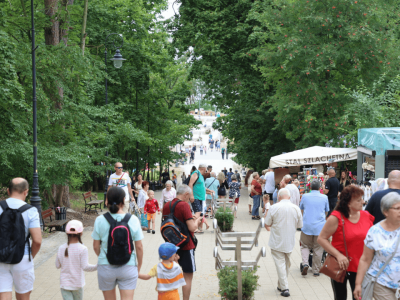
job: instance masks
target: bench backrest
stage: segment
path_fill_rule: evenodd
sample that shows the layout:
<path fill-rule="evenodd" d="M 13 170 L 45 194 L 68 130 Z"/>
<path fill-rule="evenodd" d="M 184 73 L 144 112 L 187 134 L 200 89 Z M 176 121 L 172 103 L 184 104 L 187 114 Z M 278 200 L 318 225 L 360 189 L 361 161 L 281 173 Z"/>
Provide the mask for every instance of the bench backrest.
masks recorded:
<path fill-rule="evenodd" d="M 42 218 L 45 219 L 52 216 L 52 209 L 50 209 L 52 208 L 48 209 L 42 212 Z"/>
<path fill-rule="evenodd" d="M 84 200 L 85 200 L 93 196 L 90 190 L 89 192 L 87 192 L 83 194 Z"/>

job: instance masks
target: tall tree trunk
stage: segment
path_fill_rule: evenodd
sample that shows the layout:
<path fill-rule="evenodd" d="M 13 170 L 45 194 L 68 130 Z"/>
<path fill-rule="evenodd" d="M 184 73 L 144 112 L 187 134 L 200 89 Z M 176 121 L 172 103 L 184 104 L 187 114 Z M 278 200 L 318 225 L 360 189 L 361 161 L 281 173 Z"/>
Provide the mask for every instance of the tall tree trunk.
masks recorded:
<path fill-rule="evenodd" d="M 85 0 L 84 8 L 83 21 L 82 27 L 81 40 L 81 44 L 82 54 L 84 57 L 85 47 L 85 43 L 87 34 L 86 33 L 87 14 L 88 6 L 88 0 Z"/>
<path fill-rule="evenodd" d="M 59 43 L 59 20 L 57 20 L 56 15 L 56 14 L 58 10 L 58 0 L 44 0 L 45 12 L 45 14 L 51 18 L 51 23 L 53 24 L 49 27 L 45 27 L 45 44 L 48 45 L 58 45 Z"/>
<path fill-rule="evenodd" d="M 59 37 L 60 41 L 63 41 L 64 45 L 67 46 L 68 40 L 68 34 L 70 21 L 70 17 L 69 13 L 68 8 L 69 5 L 73 5 L 74 1 L 75 0 L 62 0 L 62 6 L 65 11 L 65 14 L 64 19 L 61 19 L 60 22 L 59 26 L 60 30 Z"/>

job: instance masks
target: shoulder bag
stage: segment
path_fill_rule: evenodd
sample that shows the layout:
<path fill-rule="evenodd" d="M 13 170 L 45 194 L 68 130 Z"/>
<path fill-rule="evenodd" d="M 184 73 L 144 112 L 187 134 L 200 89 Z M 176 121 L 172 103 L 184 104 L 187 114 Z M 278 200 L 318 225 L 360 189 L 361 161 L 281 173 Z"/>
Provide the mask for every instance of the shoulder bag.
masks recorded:
<path fill-rule="evenodd" d="M 372 300 L 373 296 L 373 292 L 375 283 L 378 278 L 383 271 L 396 254 L 399 245 L 400 239 L 400 235 L 398 235 L 395 249 L 391 256 L 389 258 L 384 265 L 383 265 L 375 276 L 373 276 L 367 273 L 365 275 L 361 286 L 362 290 L 362 299 L 365 300 Z"/>
<path fill-rule="evenodd" d="M 334 256 L 328 254 L 320 270 L 320 273 L 327 275 L 329 277 L 334 280 L 338 282 L 343 283 L 346 275 L 347 270 L 343 270 L 341 269 L 337 260 Z M 345 236 L 344 220 L 342 215 L 341 214 L 343 232 L 344 246 L 345 246 L 346 256 L 350 262 L 350 259 L 348 255 L 347 246 Z"/>

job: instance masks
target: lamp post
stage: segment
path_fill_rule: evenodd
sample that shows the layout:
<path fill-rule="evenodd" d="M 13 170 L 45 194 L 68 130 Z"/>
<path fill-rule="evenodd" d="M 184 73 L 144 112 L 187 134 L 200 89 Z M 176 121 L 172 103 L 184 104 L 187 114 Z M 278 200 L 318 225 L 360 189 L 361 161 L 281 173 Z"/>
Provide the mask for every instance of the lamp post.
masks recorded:
<path fill-rule="evenodd" d="M 105 42 L 105 70 L 107 75 L 107 42 L 108 38 L 112 35 L 116 35 L 120 36 L 122 41 L 120 46 L 116 47 L 114 41 L 113 42 L 113 47 L 116 48 L 116 53 L 115 51 L 114 57 L 110 59 L 114 62 L 114 67 L 118 69 L 122 67 L 122 64 L 125 59 L 122 56 L 119 49 L 123 46 L 123 39 L 121 35 L 116 33 L 111 33 L 106 37 Z M 106 200 L 106 197 L 108 185 L 108 180 L 109 176 L 107 166 L 107 158 L 105 163 L 106 169 L 106 175 L 104 191 L 104 200 Z M 107 77 L 106 75 L 105 82 L 105 103 L 107 106 L 108 102 L 108 90 L 107 81 Z M 106 150 L 106 157 L 108 157 L 108 150 Z M 106 125 L 106 129 L 108 133 L 108 125 Z M 108 123 L 108 119 L 107 117 L 106 124 Z"/>
<path fill-rule="evenodd" d="M 39 195 L 39 186 L 37 166 L 37 109 L 36 86 L 36 68 L 35 53 L 36 49 L 35 44 L 35 38 L 34 15 L 34 9 L 33 0 L 31 0 L 31 15 L 32 37 L 32 82 L 33 88 L 32 86 L 33 96 L 33 171 L 33 175 L 32 194 L 30 200 L 32 206 L 36 207 L 39 213 L 39 217 L 41 214 L 41 199 Z"/>

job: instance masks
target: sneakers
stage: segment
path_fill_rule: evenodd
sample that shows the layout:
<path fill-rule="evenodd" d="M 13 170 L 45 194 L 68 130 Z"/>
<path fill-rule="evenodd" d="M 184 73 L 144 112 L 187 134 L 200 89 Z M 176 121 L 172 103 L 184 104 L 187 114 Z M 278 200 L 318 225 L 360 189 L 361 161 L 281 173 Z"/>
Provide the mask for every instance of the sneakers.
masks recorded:
<path fill-rule="evenodd" d="M 320 274 L 318 273 L 314 273 L 313 276 L 316 277 L 320 276 Z"/>
<path fill-rule="evenodd" d="M 290 297 L 290 294 L 288 289 L 285 290 L 284 289 L 281 293 L 281 296 L 286 297 Z"/>
<path fill-rule="evenodd" d="M 147 233 L 150 233 L 151 231 L 152 230 L 147 230 Z"/>
<path fill-rule="evenodd" d="M 304 264 L 302 270 L 301 275 L 305 276 L 306 274 L 307 276 L 307 274 L 309 267 L 306 263 L 305 266 Z"/>
<path fill-rule="evenodd" d="M 155 234 L 155 230 L 152 230 L 152 234 Z"/>

